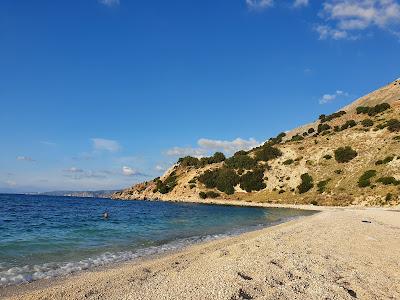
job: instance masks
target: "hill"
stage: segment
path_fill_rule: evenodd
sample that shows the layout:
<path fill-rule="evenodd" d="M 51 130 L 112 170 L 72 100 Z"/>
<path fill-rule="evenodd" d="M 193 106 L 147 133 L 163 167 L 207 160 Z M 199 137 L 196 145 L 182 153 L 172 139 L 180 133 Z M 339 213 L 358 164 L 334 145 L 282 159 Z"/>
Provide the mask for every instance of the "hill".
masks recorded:
<path fill-rule="evenodd" d="M 39 193 L 40 195 L 53 196 L 57 196 L 76 197 L 99 198 L 109 198 L 114 194 L 120 191 L 116 190 L 100 190 L 98 191 L 55 191 Z"/>
<path fill-rule="evenodd" d="M 399 205 L 400 198 L 400 80 L 397 80 L 359 99 L 335 113 L 328 115 L 321 115 L 316 121 L 270 139 L 260 146 L 248 151 L 239 151 L 229 158 L 218 152 L 211 157 L 200 158 L 188 157 L 182 158 L 160 178 L 138 184 L 130 188 L 114 194 L 112 198 L 125 199 L 149 199 L 174 200 L 216 198 L 275 203 L 330 205 Z"/>

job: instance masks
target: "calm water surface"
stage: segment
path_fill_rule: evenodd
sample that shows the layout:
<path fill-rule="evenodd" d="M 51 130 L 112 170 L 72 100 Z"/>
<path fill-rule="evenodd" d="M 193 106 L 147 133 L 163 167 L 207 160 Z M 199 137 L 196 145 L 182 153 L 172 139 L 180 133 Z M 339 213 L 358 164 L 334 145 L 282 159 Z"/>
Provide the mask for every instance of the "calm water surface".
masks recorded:
<path fill-rule="evenodd" d="M 272 209 L 194 204 L 138 201 L 116 201 L 108 199 L 19 195 L 0 195 L 0 286 L 15 284 L 62 275 L 89 268 L 181 248 L 186 245 L 231 235 L 267 226 L 298 217 L 312 214 L 314 212 L 289 209 Z M 107 221 L 102 218 L 103 211 L 108 211 L 110 216 Z"/>

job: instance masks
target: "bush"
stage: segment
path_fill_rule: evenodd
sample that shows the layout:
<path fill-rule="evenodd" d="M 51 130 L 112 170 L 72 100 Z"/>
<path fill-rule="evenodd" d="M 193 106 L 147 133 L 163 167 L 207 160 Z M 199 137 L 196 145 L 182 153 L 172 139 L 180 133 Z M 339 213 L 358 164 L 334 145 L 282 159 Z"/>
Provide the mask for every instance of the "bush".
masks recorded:
<path fill-rule="evenodd" d="M 267 161 L 278 158 L 278 157 L 282 156 L 282 152 L 277 148 L 269 145 L 265 146 L 263 146 L 260 150 L 256 152 L 256 160 L 259 161 Z"/>
<path fill-rule="evenodd" d="M 213 171 L 209 170 L 199 176 L 198 180 L 202 183 L 208 188 L 217 188 L 218 190 L 227 194 L 234 194 L 234 188 L 239 182 L 240 178 L 235 171 L 227 168 L 221 168 Z"/>
<path fill-rule="evenodd" d="M 313 128 L 309 128 L 307 132 L 310 134 L 314 133 L 315 131 L 315 129 Z"/>
<path fill-rule="evenodd" d="M 374 107 L 362 106 L 356 108 L 357 115 L 358 114 L 367 114 L 370 116 L 374 116 L 382 112 L 383 112 L 391 107 L 388 103 L 384 103 L 376 105 Z"/>
<path fill-rule="evenodd" d="M 370 127 L 374 125 L 374 124 L 373 120 L 369 119 L 365 119 L 361 121 L 362 126 L 365 127 Z"/>
<path fill-rule="evenodd" d="M 243 175 L 240 179 L 240 187 L 248 192 L 256 191 L 260 191 L 266 187 L 266 185 L 264 182 L 264 172 L 261 168 L 252 172 L 249 172 Z"/>
<path fill-rule="evenodd" d="M 162 182 L 159 178 L 156 183 L 156 187 L 153 191 L 153 192 L 157 192 L 157 191 L 163 194 L 166 194 L 172 191 L 177 184 L 177 177 L 175 171 L 174 171 L 163 181 Z"/>
<path fill-rule="evenodd" d="M 290 141 L 292 141 L 292 142 L 304 140 L 304 137 L 298 134 L 297 134 L 293 136 Z"/>
<path fill-rule="evenodd" d="M 376 161 L 375 164 L 375 165 L 379 165 L 386 164 L 390 162 L 394 159 L 394 156 L 389 156 L 385 158 L 386 159 Z"/>
<path fill-rule="evenodd" d="M 207 191 L 206 194 L 206 198 L 209 198 L 214 199 L 219 197 L 220 195 L 220 194 L 213 191 Z"/>
<path fill-rule="evenodd" d="M 331 179 L 329 177 L 329 179 L 322 181 L 318 182 L 317 185 L 317 191 L 322 194 L 324 192 L 325 192 L 327 184 L 328 184 Z"/>
<path fill-rule="evenodd" d="M 351 148 L 350 146 L 345 146 L 347 147 L 343 147 L 337 148 L 334 152 L 336 161 L 340 163 L 346 163 L 350 161 L 356 157 L 358 155 L 356 151 Z"/>
<path fill-rule="evenodd" d="M 267 143 L 272 146 L 273 145 L 281 143 L 283 139 L 286 135 L 287 134 L 283 132 L 277 135 L 277 137 L 273 138 L 271 138 Z"/>
<path fill-rule="evenodd" d="M 301 176 L 302 183 L 298 186 L 298 190 L 300 194 L 306 193 L 307 192 L 311 189 L 312 189 L 314 185 L 313 182 L 313 178 L 307 173 L 303 174 Z"/>
<path fill-rule="evenodd" d="M 333 172 L 336 174 L 342 174 L 343 172 L 343 170 L 339 169 L 338 169 Z"/>
<path fill-rule="evenodd" d="M 200 164 L 201 166 L 205 166 L 209 164 L 217 163 L 222 162 L 226 160 L 226 158 L 224 154 L 220 152 L 216 152 L 213 156 L 209 157 L 204 157 L 200 159 Z"/>
<path fill-rule="evenodd" d="M 207 194 L 205 192 L 201 192 L 200 191 L 199 196 L 201 199 L 206 199 L 207 198 Z"/>
<path fill-rule="evenodd" d="M 357 125 L 356 121 L 352 120 L 350 120 L 346 121 L 341 127 L 341 130 L 343 130 L 353 127 Z"/>
<path fill-rule="evenodd" d="M 234 155 L 234 156 L 230 158 L 225 161 L 225 165 L 229 168 L 234 169 L 248 169 L 246 170 L 252 169 L 257 165 L 257 161 L 249 156 L 247 155 Z"/>
<path fill-rule="evenodd" d="M 327 160 L 333 159 L 332 158 L 332 156 L 328 154 L 326 155 L 324 155 L 323 158 Z"/>
<path fill-rule="evenodd" d="M 180 158 L 178 161 L 178 163 L 182 166 L 186 167 L 189 166 L 198 167 L 200 164 L 200 160 L 197 158 L 190 156 L 185 156 L 187 157 Z"/>
<path fill-rule="evenodd" d="M 387 202 L 392 200 L 393 196 L 391 193 L 388 193 L 385 198 L 385 202 L 386 200 Z"/>
<path fill-rule="evenodd" d="M 292 159 L 287 159 L 289 160 L 285 160 L 283 163 L 283 165 L 290 165 L 294 163 L 294 160 Z"/>
<path fill-rule="evenodd" d="M 396 119 L 392 119 L 388 121 L 387 122 L 387 129 L 391 132 L 396 132 L 400 131 L 400 121 Z"/>
<path fill-rule="evenodd" d="M 382 177 L 378 179 L 377 182 L 379 182 L 385 185 L 391 185 L 391 184 L 395 185 L 399 185 L 400 183 L 400 181 L 397 180 L 393 177 Z"/>
<path fill-rule="evenodd" d="M 376 176 L 376 170 L 368 170 L 362 175 L 360 177 L 358 181 L 358 186 L 362 188 L 365 187 L 370 186 L 370 179 L 375 176 Z"/>
<path fill-rule="evenodd" d="M 327 115 L 321 114 L 319 118 L 321 122 L 322 123 L 330 121 L 336 118 L 338 118 L 342 116 L 347 113 L 344 111 L 338 111 L 340 112 L 336 112 L 332 114 L 325 116 Z"/>
<path fill-rule="evenodd" d="M 319 124 L 317 129 L 318 133 L 320 133 L 324 131 L 326 131 L 332 128 L 331 127 L 329 124 Z"/>

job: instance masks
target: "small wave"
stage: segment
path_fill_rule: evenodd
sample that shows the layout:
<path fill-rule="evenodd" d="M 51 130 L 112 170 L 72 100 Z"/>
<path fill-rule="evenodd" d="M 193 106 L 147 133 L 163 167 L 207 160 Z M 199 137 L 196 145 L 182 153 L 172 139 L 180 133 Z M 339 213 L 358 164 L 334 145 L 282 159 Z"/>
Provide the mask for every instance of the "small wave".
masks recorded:
<path fill-rule="evenodd" d="M 180 249 L 186 246 L 193 244 L 217 239 L 229 236 L 231 234 L 216 234 L 216 235 L 201 237 L 195 237 L 183 239 L 158 246 L 154 246 L 134 251 L 123 251 L 113 253 L 109 252 L 90 258 L 85 259 L 77 262 L 51 263 L 47 263 L 40 265 L 28 265 L 21 267 L 13 267 L 5 271 L 0 271 L 0 286 L 6 286 L 32 282 L 38 280 L 51 278 L 66 275 L 91 268 L 135 259 L 151 255 L 159 254 Z"/>

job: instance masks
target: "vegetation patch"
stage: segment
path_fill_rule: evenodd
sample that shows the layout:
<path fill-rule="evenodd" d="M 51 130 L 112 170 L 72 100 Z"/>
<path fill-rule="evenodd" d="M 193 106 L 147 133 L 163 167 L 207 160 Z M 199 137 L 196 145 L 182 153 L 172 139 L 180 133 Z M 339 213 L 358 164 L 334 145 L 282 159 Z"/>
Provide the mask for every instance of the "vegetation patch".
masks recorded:
<path fill-rule="evenodd" d="M 322 181 L 319 181 L 317 184 L 317 190 L 321 195 L 324 191 L 325 192 L 327 184 L 328 184 L 331 179 L 330 178 Z"/>
<path fill-rule="evenodd" d="M 390 119 L 392 120 L 388 120 L 386 124 L 387 125 L 387 129 L 391 132 L 396 132 L 400 131 L 400 121 L 396 119 Z"/>
<path fill-rule="evenodd" d="M 256 160 L 259 161 L 267 161 L 278 158 L 278 157 L 282 156 L 282 153 L 278 148 L 268 145 L 264 146 L 260 149 L 260 150 L 256 152 Z"/>
<path fill-rule="evenodd" d="M 322 123 L 324 124 L 319 124 L 317 129 L 318 133 L 320 133 L 331 129 L 332 127 L 328 124 Z"/>
<path fill-rule="evenodd" d="M 380 178 L 376 181 L 385 185 L 399 185 L 400 183 L 400 181 L 397 180 L 393 177 L 382 177 Z"/>
<path fill-rule="evenodd" d="M 347 121 L 342 125 L 340 129 L 343 130 L 345 130 L 349 128 L 355 127 L 357 125 L 356 121 L 352 120 L 349 120 Z"/>
<path fill-rule="evenodd" d="M 166 194 L 172 191 L 177 184 L 177 179 L 176 172 L 174 171 L 163 181 L 162 182 L 159 178 L 156 182 L 156 187 L 153 191 L 153 192 L 157 192 L 157 191 L 163 194 Z"/>
<path fill-rule="evenodd" d="M 376 170 L 368 170 L 362 175 L 360 177 L 358 181 L 358 186 L 362 188 L 370 186 L 371 182 L 370 181 L 372 177 L 376 176 L 377 173 Z"/>
<path fill-rule="evenodd" d="M 256 191 L 260 191 L 266 187 L 266 185 L 264 182 L 264 170 L 260 169 L 251 172 L 248 172 L 240 177 L 240 187 L 248 192 Z"/>
<path fill-rule="evenodd" d="M 379 165 L 386 164 L 390 162 L 394 159 L 394 156 L 389 156 L 385 158 L 386 159 L 376 161 L 375 164 L 375 165 Z"/>
<path fill-rule="evenodd" d="M 298 187 L 298 190 L 300 194 L 306 193 L 307 192 L 311 189 L 312 189 L 314 185 L 313 182 L 313 178 L 307 173 L 301 175 L 301 179 L 302 181 Z"/>
<path fill-rule="evenodd" d="M 361 121 L 362 126 L 365 127 L 372 127 L 374 124 L 373 120 L 369 119 L 365 119 Z"/>
<path fill-rule="evenodd" d="M 209 170 L 199 176 L 198 180 L 202 183 L 208 188 L 216 188 L 220 191 L 225 193 L 229 195 L 234 193 L 234 188 L 239 182 L 240 178 L 234 170 L 226 168 L 223 168 L 215 170 Z"/>
<path fill-rule="evenodd" d="M 324 155 L 323 158 L 327 160 L 333 159 L 332 158 L 332 156 L 328 154 L 326 155 Z"/>
<path fill-rule="evenodd" d="M 323 114 L 319 116 L 319 119 L 321 122 L 322 123 L 330 121 L 336 118 L 338 118 L 346 114 L 346 112 L 344 111 L 338 111 L 340 112 L 336 112 L 332 114 L 328 115 Z"/>
<path fill-rule="evenodd" d="M 356 110 L 357 114 L 367 114 L 370 116 L 374 116 L 380 113 L 385 111 L 391 107 L 388 103 L 383 103 L 375 106 L 374 107 L 362 106 L 357 107 Z"/>
<path fill-rule="evenodd" d="M 281 164 L 286 165 L 290 165 L 294 163 L 294 160 L 293 159 L 290 159 L 286 160 Z"/>
<path fill-rule="evenodd" d="M 233 169 L 243 169 L 248 170 L 252 169 L 257 166 L 257 161 L 249 156 L 245 154 L 246 155 L 235 155 L 232 157 L 226 160 L 225 163 L 226 167 Z"/>
<path fill-rule="evenodd" d="M 340 163 L 346 163 L 350 161 L 356 157 L 358 155 L 356 151 L 351 148 L 350 146 L 345 146 L 347 147 L 343 147 L 337 148 L 334 152 L 336 161 Z"/>

